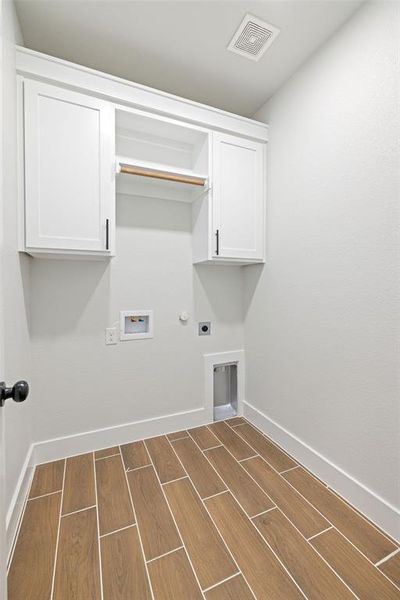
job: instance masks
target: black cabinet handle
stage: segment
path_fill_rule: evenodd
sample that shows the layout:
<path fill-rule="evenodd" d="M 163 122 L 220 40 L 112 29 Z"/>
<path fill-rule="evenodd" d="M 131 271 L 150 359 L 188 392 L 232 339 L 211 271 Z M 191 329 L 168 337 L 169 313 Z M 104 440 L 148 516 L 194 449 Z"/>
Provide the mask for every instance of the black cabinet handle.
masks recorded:
<path fill-rule="evenodd" d="M 219 229 L 217 229 L 216 232 L 216 254 L 218 257 L 219 253 Z"/>
<path fill-rule="evenodd" d="M 107 217 L 106 222 L 106 249 L 109 250 L 109 220 Z"/>

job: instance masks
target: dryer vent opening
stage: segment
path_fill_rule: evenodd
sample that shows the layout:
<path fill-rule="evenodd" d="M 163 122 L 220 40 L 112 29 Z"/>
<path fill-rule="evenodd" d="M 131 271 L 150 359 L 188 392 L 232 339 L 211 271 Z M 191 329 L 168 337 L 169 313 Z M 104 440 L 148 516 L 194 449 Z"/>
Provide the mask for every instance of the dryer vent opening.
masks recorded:
<path fill-rule="evenodd" d="M 237 415 L 238 405 L 238 394 L 237 383 L 238 379 L 237 375 L 238 367 L 237 363 L 227 363 L 223 364 L 215 365 L 213 369 L 213 402 L 214 420 L 221 420 L 233 417 Z"/>

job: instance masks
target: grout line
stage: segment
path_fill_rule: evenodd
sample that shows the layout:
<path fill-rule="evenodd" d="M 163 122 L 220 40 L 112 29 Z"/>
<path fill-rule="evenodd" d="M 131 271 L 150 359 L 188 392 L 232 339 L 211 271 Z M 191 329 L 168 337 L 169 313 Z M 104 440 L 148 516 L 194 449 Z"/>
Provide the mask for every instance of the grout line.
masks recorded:
<path fill-rule="evenodd" d="M 248 517 L 247 513 L 243 512 L 245 516 L 254 528 L 271 552 L 276 559 L 280 564 L 289 577 L 293 582 L 295 586 L 299 589 L 300 593 L 308 600 L 306 595 L 300 587 L 299 585 L 283 562 L 281 560 L 277 554 L 267 541 L 262 535 L 259 531 L 255 524 L 253 523 L 252 519 Z M 233 494 L 232 495 L 234 498 Z"/>
<path fill-rule="evenodd" d="M 375 566 L 373 562 L 358 548 L 335 526 L 331 521 L 304 496 L 291 483 L 291 482 L 284 477 L 281 478 L 288 483 L 311 507 L 315 510 L 341 535 L 367 560 L 373 565 Z M 382 535 L 386 538 L 392 543 L 394 542 L 382 533 L 375 525 L 370 523 L 363 515 L 359 513 L 350 505 L 348 505 L 351 510 L 355 513 L 360 515 L 366 522 L 370 524 Z M 254 427 L 256 429 L 269 441 L 274 445 L 281 451 L 294 460 L 295 459 L 285 452 L 267 436 L 260 430 L 250 422 L 250 426 Z M 334 492 L 328 488 L 328 486 L 315 477 L 313 473 L 311 472 L 305 467 L 300 463 L 297 466 L 302 468 L 306 471 L 315 479 L 321 483 L 332 493 Z M 264 457 L 261 457 L 275 472 L 282 476 L 282 473 L 279 473 L 271 464 L 266 461 Z M 380 571 L 386 578 L 393 585 L 398 589 L 400 588 L 381 571 Z M 334 493 L 344 504 L 348 503 L 338 495 Z M 335 572 L 337 576 L 341 579 L 334 569 L 329 565 L 331 569 Z M 295 525 L 288 519 L 292 524 L 295 528 Z M 280 511 L 285 514 L 282 510 Z"/>
<path fill-rule="evenodd" d="M 189 437 L 189 435 L 185 435 L 181 437 L 173 439 L 174 440 L 170 440 L 168 437 L 169 434 L 166 434 L 166 438 L 167 437 L 169 442 L 172 443 L 173 443 L 180 440 L 185 439 Z"/>
<path fill-rule="evenodd" d="M 199 444 L 196 441 L 194 437 L 190 432 L 190 430 L 187 430 L 190 437 L 196 444 L 203 453 L 204 450 L 208 450 L 222 446 L 222 445 L 220 442 L 218 445 L 212 446 L 208 448 L 204 449 L 200 448 Z M 215 435 L 209 428 L 207 425 L 204 425 L 200 427 L 205 427 L 214 438 L 215 436 L 216 441 L 219 442 L 219 440 Z M 197 428 L 192 428 L 195 429 Z"/>
<path fill-rule="evenodd" d="M 235 460 L 240 463 L 245 461 L 248 460 L 255 458 L 259 456 L 259 454 L 256 454 L 251 456 L 240 460 L 236 459 Z"/>
<path fill-rule="evenodd" d="M 115 456 L 119 456 L 121 454 L 119 453 L 114 453 L 109 455 L 96 458 L 95 457 L 95 462 L 102 460 L 104 460 Z"/>
<path fill-rule="evenodd" d="M 250 519 L 255 519 L 255 518 L 267 513 L 278 508 L 276 505 L 268 509 L 250 517 Z"/>
<path fill-rule="evenodd" d="M 223 447 L 223 444 L 219 444 L 215 446 L 210 447 L 203 450 L 200 447 L 194 439 L 192 438 L 193 440 L 196 444 L 200 450 L 200 451 L 204 453 L 205 452 L 209 450 L 215 449 L 216 448 Z"/>
<path fill-rule="evenodd" d="M 400 549 L 400 548 L 398 548 L 388 555 L 377 562 L 375 564 L 376 567 L 378 567 L 383 564 L 388 560 L 395 556 L 395 555 L 399 553 Z"/>
<path fill-rule="evenodd" d="M 94 481 L 95 494 L 96 506 L 96 510 L 97 532 L 98 551 L 99 561 L 100 585 L 100 596 L 101 600 L 103 600 L 103 583 L 102 560 L 101 552 L 100 535 L 99 516 L 98 497 L 97 486 L 96 463 L 95 454 L 93 451 L 93 459 Z"/>
<path fill-rule="evenodd" d="M 140 466 L 140 467 L 131 468 L 125 469 L 125 465 L 122 466 L 124 466 L 124 470 L 127 472 L 135 471 L 141 469 L 151 466 L 152 466 L 150 462 L 149 464 Z"/>
<path fill-rule="evenodd" d="M 374 563 L 348 538 L 344 534 L 344 533 L 337 528 L 332 522 L 328 520 L 326 516 L 318 509 L 304 496 L 288 481 L 284 478 L 294 490 L 324 518 L 327 522 L 331 524 L 333 529 L 340 535 L 359 553 L 372 565 L 375 567 Z M 396 589 L 400 589 L 394 582 L 381 571 L 379 571 L 390 583 L 396 587 Z M 339 578 L 340 576 L 335 571 L 335 572 Z M 332 570 L 335 570 L 330 566 Z"/>
<path fill-rule="evenodd" d="M 147 564 L 148 564 L 163 557 L 178 551 L 179 550 L 184 548 L 183 544 L 182 546 L 180 546 L 171 550 L 160 555 L 147 560 Z"/>
<path fill-rule="evenodd" d="M 146 448 L 149 454 L 152 465 L 164 497 L 165 501 L 167 505 L 176 528 L 178 535 L 181 540 L 183 548 L 193 572 L 194 576 L 199 587 L 200 592 L 203 598 L 206 600 L 201 586 L 195 570 L 194 568 L 188 552 L 186 548 L 181 534 L 172 511 L 166 494 L 164 489 L 162 485 L 157 471 L 154 465 L 153 460 L 148 450 L 146 442 L 145 441 Z M 177 455 L 170 440 L 165 436 L 170 446 L 173 450 L 174 454 Z M 181 462 L 183 470 L 187 473 L 186 469 L 184 468 Z"/>
<path fill-rule="evenodd" d="M 242 576 L 254 598 L 257 599 L 251 587 L 246 579 L 233 555 L 220 531 L 216 525 L 206 505 L 205 500 L 201 497 L 188 472 L 184 466 L 180 458 L 174 449 L 175 454 L 177 458 L 181 464 L 183 469 L 188 475 L 189 480 L 200 500 L 204 508 L 216 530 L 221 540 L 233 562 Z M 215 468 L 211 463 L 206 456 L 204 451 L 200 447 L 194 438 L 192 438 L 195 444 L 211 466 L 214 470 L 219 477 L 219 475 Z M 207 497 L 209 498 L 230 492 L 228 488 L 221 492 L 214 495 Z M 218 447 L 222 446 L 222 443 L 220 446 L 216 446 Z"/>
<path fill-rule="evenodd" d="M 64 459 L 63 479 L 62 484 L 62 488 L 60 502 L 60 506 L 58 523 L 55 552 L 53 568 L 51 588 L 50 596 L 50 600 L 53 599 L 55 580 L 58 552 L 60 534 L 61 524 L 61 518 L 63 502 L 66 471 L 66 459 Z"/>
<path fill-rule="evenodd" d="M 329 527 L 307 539 L 298 529 L 287 516 L 279 506 L 275 506 L 263 512 L 268 512 L 277 508 L 291 524 L 309 544 L 309 545 L 316 553 L 327 565 L 352 594 L 357 598 L 356 595 L 321 554 L 317 550 L 313 545 L 309 542 L 326 531 L 333 529 L 347 541 L 362 556 L 372 565 L 379 570 L 380 575 L 383 575 L 396 589 L 400 589 L 394 582 L 381 571 L 378 567 L 400 551 L 398 547 L 391 553 L 374 564 L 362 551 L 358 548 L 333 524 Z M 13 555 L 28 501 L 36 499 L 44 496 L 56 494 L 61 492 L 60 509 L 56 542 L 55 556 L 54 560 L 51 591 L 50 600 L 53 599 L 56 568 L 57 564 L 58 550 L 61 522 L 61 518 L 74 513 L 61 514 L 63 501 L 65 477 L 66 471 L 66 459 L 83 454 L 81 453 L 58 460 L 64 460 L 63 483 L 62 489 L 60 490 L 32 498 L 28 497 L 31 489 L 36 469 L 38 465 L 35 466 L 30 484 L 28 493 L 23 510 L 22 510 L 18 528 L 9 562 L 9 568 L 13 559 Z M 297 464 L 296 466 L 279 473 L 264 457 L 261 457 L 273 470 L 281 476 L 287 472 L 301 467 L 314 478 L 318 481 L 340 500 L 344 503 L 354 512 L 364 520 L 378 532 L 395 546 L 396 542 L 383 532 L 372 522 L 345 500 L 334 490 L 321 481 L 301 463 Z M 225 580 L 228 580 L 240 574 L 242 575 L 254 597 L 255 595 L 243 574 L 240 570 L 236 561 L 233 557 L 225 541 L 218 528 L 215 524 L 205 504 L 205 500 L 229 492 L 241 508 L 249 521 L 259 515 L 254 515 L 254 517 L 249 517 L 235 497 L 233 493 L 228 489 L 203 499 L 200 497 L 198 492 L 189 475 L 187 475 L 202 503 L 228 552 L 234 563 L 240 571 Z M 101 559 L 100 538 L 121 530 L 117 530 L 100 536 L 99 531 L 99 522 L 97 492 L 97 485 L 95 465 L 95 461 L 109 458 L 112 456 L 121 456 L 121 460 L 124 468 L 124 465 L 121 453 L 118 453 L 96 459 L 92 451 L 95 476 L 96 508 L 98 534 L 101 597 L 103 599 L 102 571 Z M 261 434 L 265 439 L 294 461 L 294 459 L 250 421 L 247 421 L 233 426 L 226 424 L 232 429 L 248 424 Z M 204 450 L 200 448 L 195 439 L 191 436 L 189 430 L 188 432 L 190 437 L 195 443 L 219 477 L 221 477 L 209 460 L 206 456 L 205 451 L 224 446 L 228 452 L 232 455 L 235 461 L 239 463 L 254 457 L 250 457 L 238 461 L 226 447 L 222 443 L 217 446 L 213 446 Z M 138 535 L 151 593 L 154 600 L 154 595 L 145 557 L 140 532 L 139 525 L 137 524 Z M 328 519 L 284 477 L 281 478 L 288 484 L 317 512 L 329 523 Z M 127 476 L 127 472 L 151 466 L 155 468 L 150 456 L 151 463 L 138 468 L 124 470 L 127 485 L 132 507 L 135 515 L 135 512 Z M 154 469 L 161 488 L 180 537 L 180 533 L 166 497 L 163 487 L 159 479 L 157 471 Z M 179 548 L 173 550 L 165 554 L 171 553 L 181 548 L 185 550 L 190 564 L 192 568 L 197 582 L 199 583 L 191 561 L 184 545 Z M 271 550 L 281 564 L 299 589 L 301 589 L 289 572 L 271 548 Z M 267 497 L 270 498 L 254 478 L 245 470 L 246 472 L 260 488 Z M 223 580 L 205 590 L 205 592 L 223 583 Z M 253 523 L 252 523 L 261 537 L 269 548 L 269 545 Z M 177 457 L 185 472 L 187 472 L 178 455 Z M 168 441 L 173 449 L 173 442 L 166 436 Z M 48 464 L 56 461 L 49 461 L 45 463 L 40 464 Z M 94 507 L 88 507 L 80 510 L 86 510 Z M 251 447 L 252 447 L 245 439 L 244 441 Z M 183 437 L 173 441 L 180 439 L 184 439 L 188 436 Z M 125 528 L 136 526 L 134 524 Z M 209 429 L 210 432 L 216 437 L 214 433 Z M 149 563 L 160 556 L 154 559 L 150 559 Z M 187 478 L 185 476 L 177 479 Z M 148 453 L 147 446 L 145 445 L 147 453 Z M 204 589 L 201 594 L 204 596 Z M 176 479 L 166 483 L 171 483 Z M 305 596 L 304 592 L 300 591 Z M 145 440 L 140 441 L 145 442 Z"/>
<path fill-rule="evenodd" d="M 260 485 L 246 469 L 244 469 L 243 465 L 239 462 L 225 445 L 223 445 L 224 449 L 230 454 L 235 461 L 260 489 L 264 495 L 268 498 L 273 505 L 275 505 L 275 503 L 272 499 L 263 489 Z M 228 490 L 239 505 L 240 507 L 249 519 L 253 518 L 249 516 L 244 508 L 238 499 L 235 494 L 229 487 L 226 483 L 223 477 L 219 473 L 209 459 L 207 455 L 207 451 L 203 451 L 203 454 L 207 459 L 210 464 L 227 487 Z M 245 458 L 241 461 L 246 460 Z"/>
<path fill-rule="evenodd" d="M 308 542 L 309 542 L 322 534 L 332 529 L 333 527 L 331 524 L 330 526 L 317 533 L 313 535 L 308 538 L 306 538 Z"/>
<path fill-rule="evenodd" d="M 96 504 L 90 506 L 88 506 L 78 510 L 69 512 L 70 513 L 61 514 L 61 518 L 66 517 L 70 515 L 85 511 L 96 507 Z"/>
<path fill-rule="evenodd" d="M 308 542 L 308 541 L 303 534 L 291 520 L 284 512 L 281 508 L 277 506 L 278 511 L 279 511 L 300 535 L 310 548 L 316 552 L 319 557 L 323 560 L 329 568 L 338 578 L 351 593 L 353 595 L 357 598 L 359 597 L 355 593 L 344 580 L 335 570 L 331 564 L 324 558 L 312 544 Z"/>
<path fill-rule="evenodd" d="M 160 484 L 163 486 L 165 486 L 169 484 L 180 480 L 185 479 L 189 476 L 185 475 L 184 476 L 177 478 Z"/>
<path fill-rule="evenodd" d="M 343 503 L 347 505 L 351 510 L 359 516 L 371 526 L 379 533 L 389 541 L 395 546 L 398 547 L 400 543 L 392 538 L 382 530 L 374 523 L 370 520 L 361 512 L 354 507 L 332 488 L 326 484 L 325 484 L 329 491 Z"/>
<path fill-rule="evenodd" d="M 136 526 L 136 523 L 134 523 L 129 525 L 107 533 L 99 535 L 99 537 L 100 539 L 105 537 L 125 530 Z"/>
<path fill-rule="evenodd" d="M 204 501 L 217 496 L 223 494 L 228 493 L 229 491 L 228 487 L 227 489 L 217 493 L 201 499 Z M 194 484 L 191 481 L 192 485 Z"/>
<path fill-rule="evenodd" d="M 62 492 L 62 489 L 60 489 L 53 492 L 48 493 L 37 496 L 30 498 L 28 496 L 27 501 L 27 502 L 45 497 L 56 494 Z"/>
<path fill-rule="evenodd" d="M 279 471 L 279 474 L 282 475 L 290 471 L 294 470 L 301 467 L 300 466 L 298 463 L 297 465 L 288 469 L 281 471 Z"/>
<path fill-rule="evenodd" d="M 255 425 L 250 421 L 246 423 L 251 427 L 255 429 L 257 431 L 269 442 L 273 445 L 279 450 L 295 462 L 297 462 L 294 458 L 293 456 L 292 456 L 276 443 L 258 427 Z"/>
<path fill-rule="evenodd" d="M 284 477 L 282 477 L 282 474 L 274 468 L 271 464 L 266 461 L 264 457 L 260 457 L 277 473 L 281 476 L 283 480 L 287 482 L 310 506 L 316 511 L 341 535 L 367 560 L 373 565 L 375 566 L 373 562 L 358 548 L 338 529 L 330 520 L 318 509 L 298 490 L 291 484 L 291 482 Z M 263 436 L 280 450 L 286 454 L 294 460 L 291 456 L 286 453 L 260 430 L 260 432 Z M 398 589 L 400 589 L 394 582 L 387 577 L 384 573 L 380 571 L 386 578 L 393 585 Z M 301 467 L 309 472 L 312 477 L 315 478 L 314 474 L 310 472 L 300 463 L 295 467 Z M 370 522 L 367 519 L 361 515 L 364 520 L 368 523 Z M 341 501 L 347 504 L 340 496 L 338 496 Z M 359 514 L 354 509 L 350 506 L 351 509 L 357 514 Z M 374 528 L 380 533 L 382 533 L 377 528 L 373 525 Z M 288 518 L 284 512 L 280 509 L 283 515 L 284 514 L 286 518 Z M 288 519 L 296 529 L 298 528 Z M 251 422 L 249 426 L 254 426 Z M 249 474 L 251 478 L 255 481 L 253 477 Z M 306 539 L 303 534 L 301 534 L 305 540 Z M 393 543 L 393 541 L 388 538 L 387 539 Z M 339 578 L 341 579 L 338 574 L 334 571 Z M 334 569 L 329 565 L 333 571 Z M 319 481 L 318 478 L 315 479 Z M 326 485 L 324 486 L 328 489 Z M 254 428 L 258 429 L 257 427 Z"/>
<path fill-rule="evenodd" d="M 204 592 L 205 593 L 215 588 L 232 579 L 236 577 L 241 575 L 240 570 L 232 575 L 220 581 L 219 582 L 208 587 L 203 590 Z"/>
<path fill-rule="evenodd" d="M 302 494 L 284 477 L 281 478 L 288 483 L 311 507 L 315 510 L 341 535 L 371 564 L 375 566 L 373 562 L 358 548 L 338 529 L 332 524 L 322 512 L 318 509 Z M 349 587 L 333 568 L 311 544 L 310 544 L 318 554 L 344 584 L 350 589 Z M 259 429 L 250 422 L 250 426 L 255 427 L 263 436 L 280 450 L 284 452 L 284 451 Z M 315 479 L 315 475 L 300 463 L 299 462 L 298 467 L 301 467 L 309 473 Z M 303 535 L 281 509 L 280 509 L 282 513 L 297 530 L 302 536 L 305 539 Z M 398 589 L 400 588 L 381 571 L 378 571 L 384 575 L 388 581 Z M 261 458 L 282 477 L 282 474 L 280 473 L 262 457 Z M 335 493 L 336 496 L 343 502 L 347 504 L 342 498 Z M 351 505 L 349 505 L 350 509 L 357 514 L 358 514 Z M 370 522 L 361 514 L 361 517 L 368 523 Z M 380 534 L 381 532 L 376 526 L 372 525 Z M 322 483 L 328 489 L 329 489 L 323 481 Z M 286 453 L 293 460 L 295 459 Z M 390 538 L 386 538 L 390 541 L 393 542 Z M 354 592 L 351 590 L 354 595 Z M 331 493 L 333 493 L 330 489 Z M 384 537 L 386 537 L 383 533 Z"/>
<path fill-rule="evenodd" d="M 145 556 L 140 529 L 132 497 L 129 483 L 127 473 L 124 468 L 124 470 L 126 483 L 128 490 L 130 500 L 135 520 L 137 527 L 139 542 L 141 549 L 142 557 L 145 568 L 146 573 L 150 591 L 152 599 L 153 600 L 155 599 L 152 585 Z M 121 461 L 122 459 L 122 452 L 121 454 Z M 148 452 L 146 446 L 146 452 Z M 147 465 L 150 466 L 152 465 Z"/>
<path fill-rule="evenodd" d="M 258 529 L 251 519 L 243 509 L 243 508 L 239 502 L 238 503 L 239 505 L 242 509 L 244 513 L 252 524 L 256 529 L 259 534 L 267 545 L 270 548 L 274 555 L 283 567 L 290 577 L 295 583 L 296 586 L 300 589 L 301 593 L 305 596 L 305 594 L 301 589 L 300 587 L 294 579 L 294 578 L 290 573 L 289 571 L 282 562 L 271 547 L 266 540 L 259 531 Z M 270 499 L 272 503 L 273 501 L 258 483 L 251 474 L 246 471 L 246 469 L 243 470 L 250 476 L 250 477 L 260 488 L 269 499 Z M 302 534 L 292 522 L 281 509 L 277 506 L 276 507 L 280 511 L 302 536 L 305 541 L 307 541 L 303 534 Z M 349 590 L 353 593 L 347 585 L 330 565 L 325 561 L 331 569 L 339 578 Z M 232 455 L 235 460 L 237 460 L 232 454 L 226 446 L 224 446 L 227 451 Z M 268 465 L 279 475 L 280 475 L 278 471 L 271 466 L 273 465 Z M 237 500 L 235 496 L 230 489 L 231 496 L 232 495 L 237 502 Z M 328 519 L 326 519 L 322 513 L 320 513 L 323 518 L 329 523 Z M 315 508 L 305 497 L 304 499 L 314 508 Z M 269 464 L 262 456 L 261 458 L 268 464 Z M 283 480 L 286 481 L 286 479 L 282 477 Z M 241 464 L 242 468 L 244 467 Z M 205 451 L 204 454 L 206 455 Z M 251 444 L 250 447 L 252 447 Z"/>
<path fill-rule="evenodd" d="M 281 476 L 283 480 L 287 483 L 316 511 L 329 523 L 330 523 L 333 529 L 334 529 L 350 544 L 371 564 L 375 566 L 373 562 L 338 529 L 319 509 L 315 506 L 297 489 L 278 471 L 263 457 L 260 457 L 277 473 Z M 333 568 L 323 557 L 311 544 L 314 549 L 319 555 L 346 586 L 350 589 L 349 587 L 338 574 Z M 260 429 L 260 433 L 280 450 L 284 452 L 280 447 L 271 440 Z M 392 580 L 387 577 L 383 571 L 378 571 L 384 575 L 388 581 L 398 589 L 400 589 Z M 279 509 L 285 516 L 292 525 L 297 529 L 305 540 L 304 535 L 300 532 L 294 524 L 286 515 L 281 509 Z M 316 479 L 313 473 L 309 472 L 300 462 L 297 466 L 301 467 L 309 473 L 315 479 Z M 370 522 L 362 515 L 361 515 L 364 520 L 368 523 Z M 338 496 L 341 501 L 347 504 L 340 496 Z M 349 507 L 357 514 L 359 514 L 354 510 L 352 506 Z M 374 528 L 380 533 L 381 533 L 377 528 L 373 525 Z M 288 456 L 294 460 L 289 454 Z M 251 423 L 249 424 L 252 426 L 254 425 Z M 389 541 L 394 542 L 388 538 Z M 257 427 L 254 428 L 258 429 Z"/>

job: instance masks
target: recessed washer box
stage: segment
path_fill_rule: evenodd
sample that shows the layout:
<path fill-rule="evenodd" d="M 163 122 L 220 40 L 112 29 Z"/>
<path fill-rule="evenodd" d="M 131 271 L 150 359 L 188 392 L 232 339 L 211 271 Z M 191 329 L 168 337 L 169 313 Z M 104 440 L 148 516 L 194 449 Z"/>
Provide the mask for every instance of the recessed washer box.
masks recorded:
<path fill-rule="evenodd" d="M 154 337 L 153 328 L 153 310 L 137 310 L 120 311 L 120 340 L 124 341 L 136 339 L 152 338 Z"/>

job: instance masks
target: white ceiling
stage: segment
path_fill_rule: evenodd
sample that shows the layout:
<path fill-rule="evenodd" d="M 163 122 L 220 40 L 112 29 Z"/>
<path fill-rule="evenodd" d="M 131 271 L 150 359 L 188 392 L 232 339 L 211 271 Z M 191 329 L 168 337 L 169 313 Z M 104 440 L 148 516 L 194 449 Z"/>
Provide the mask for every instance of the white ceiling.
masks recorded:
<path fill-rule="evenodd" d="M 363 0 L 266 0 L 252 1 L 230 0 L 101 0 L 15 0 L 25 43 L 27 47 L 207 104 L 250 117 L 298 67 L 307 58 L 347 20 Z M 282 32 L 258 63 L 227 51 L 226 46 L 247 11 L 279 28 Z"/>

